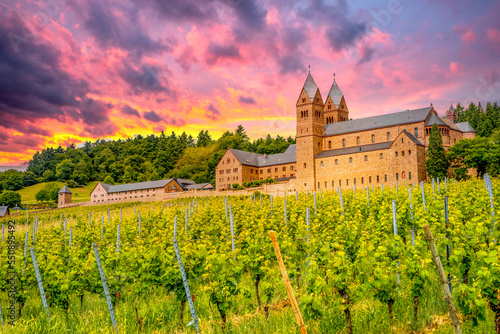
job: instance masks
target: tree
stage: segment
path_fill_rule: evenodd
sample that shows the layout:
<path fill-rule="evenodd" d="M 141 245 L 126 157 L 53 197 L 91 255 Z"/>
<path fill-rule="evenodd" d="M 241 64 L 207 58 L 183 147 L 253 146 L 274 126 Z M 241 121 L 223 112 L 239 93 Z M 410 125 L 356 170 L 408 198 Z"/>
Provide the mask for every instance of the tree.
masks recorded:
<path fill-rule="evenodd" d="M 9 207 L 14 207 L 21 204 L 21 196 L 19 193 L 12 191 L 7 191 L 0 195 L 0 204 L 5 205 Z"/>
<path fill-rule="evenodd" d="M 37 201 L 42 202 L 50 201 L 57 202 L 58 200 L 58 193 L 60 189 L 59 185 L 56 183 L 47 183 L 41 190 L 36 193 L 35 197 Z"/>
<path fill-rule="evenodd" d="M 208 146 L 213 143 L 213 142 L 212 138 L 208 132 L 208 130 L 203 130 L 198 134 L 197 141 L 197 146 L 200 147 L 204 147 Z"/>
<path fill-rule="evenodd" d="M 74 165 L 72 161 L 68 159 L 64 160 L 56 166 L 56 173 L 57 179 L 61 181 L 65 181 L 70 179 L 74 169 Z"/>
<path fill-rule="evenodd" d="M 50 170 L 46 170 L 43 174 L 43 178 L 45 182 L 49 182 L 57 180 L 56 179 L 56 175 L 54 171 Z"/>
<path fill-rule="evenodd" d="M 246 135 L 246 131 L 242 125 L 238 125 L 237 130 L 236 128 L 235 134 L 240 136 L 244 141 L 249 140 L 249 138 L 247 134 Z"/>
<path fill-rule="evenodd" d="M 32 173 L 34 172 L 27 171 L 23 173 L 23 175 L 22 179 L 24 187 L 27 187 L 38 183 L 36 174 Z"/>
<path fill-rule="evenodd" d="M 429 140 L 429 144 L 427 154 L 427 158 L 425 163 L 427 172 L 430 177 L 434 178 L 439 177 L 443 179 L 446 177 L 448 168 L 450 167 L 450 163 L 447 158 L 446 153 L 443 146 L 442 136 L 437 124 L 433 124 L 430 134 Z"/>
<path fill-rule="evenodd" d="M 3 189 L 8 190 L 18 190 L 23 188 L 23 181 L 20 175 L 16 174 L 14 174 L 10 176 L 3 182 Z"/>
<path fill-rule="evenodd" d="M 115 184 L 115 182 L 111 176 L 109 175 L 107 175 L 104 179 L 103 183 L 113 185 Z"/>

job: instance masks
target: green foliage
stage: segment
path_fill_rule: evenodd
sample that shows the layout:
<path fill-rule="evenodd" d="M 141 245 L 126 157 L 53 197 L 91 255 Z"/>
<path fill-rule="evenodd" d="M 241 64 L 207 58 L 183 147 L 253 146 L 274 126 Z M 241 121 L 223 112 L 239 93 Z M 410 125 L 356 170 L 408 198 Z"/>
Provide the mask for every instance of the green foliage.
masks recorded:
<path fill-rule="evenodd" d="M 105 177 L 103 181 L 103 183 L 107 184 L 114 185 L 115 183 L 113 179 L 110 175 L 109 175 Z"/>
<path fill-rule="evenodd" d="M 471 139 L 463 139 L 456 143 L 449 151 L 448 156 L 451 162 L 458 179 L 464 179 L 468 177 L 467 172 L 470 168 L 475 168 L 477 175 L 482 177 L 486 172 L 495 177 L 500 175 L 500 128 L 490 138 L 478 137 Z"/>
<path fill-rule="evenodd" d="M 56 176 L 59 181 L 66 181 L 70 179 L 73 173 L 74 167 L 74 165 L 70 159 L 66 159 L 59 163 L 56 167 Z"/>
<path fill-rule="evenodd" d="M 23 188 L 23 180 L 21 176 L 17 173 L 9 176 L 3 181 L 3 189 L 8 190 L 14 190 L 12 191 L 18 190 Z"/>
<path fill-rule="evenodd" d="M 273 184 L 275 182 L 273 178 L 269 177 L 264 181 L 268 184 Z"/>
<path fill-rule="evenodd" d="M 476 131 L 478 136 L 485 137 L 490 137 L 494 131 L 500 129 L 500 107 L 496 102 L 492 104 L 489 101 L 486 106 L 486 110 L 484 110 L 480 102 L 477 106 L 473 103 L 470 104 L 468 108 L 464 110 L 460 104 L 457 104 L 456 112 L 457 114 L 457 122 L 469 122 Z"/>
<path fill-rule="evenodd" d="M 50 202 L 48 201 L 57 202 L 58 200 L 58 193 L 60 189 L 60 188 L 57 183 L 48 183 L 40 190 L 36 193 L 35 197 L 38 202 Z"/>
<path fill-rule="evenodd" d="M 54 171 L 50 170 L 46 170 L 43 174 L 43 178 L 45 182 L 57 181 L 56 180 L 56 175 Z"/>
<path fill-rule="evenodd" d="M 431 178 L 438 178 L 444 179 L 447 175 L 447 171 L 450 165 L 443 146 L 442 137 L 437 124 L 434 124 L 431 129 L 429 140 L 429 144 L 428 149 L 426 154 L 427 158 L 425 163 L 427 172 Z"/>
<path fill-rule="evenodd" d="M 17 205 L 21 205 L 21 196 L 19 193 L 12 191 L 6 191 L 1 194 L 0 195 L 0 205 L 5 205 L 9 207 L 14 207 Z"/>
<path fill-rule="evenodd" d="M 30 186 L 38 183 L 37 176 L 32 172 L 28 171 L 24 173 L 22 178 L 24 187 Z"/>

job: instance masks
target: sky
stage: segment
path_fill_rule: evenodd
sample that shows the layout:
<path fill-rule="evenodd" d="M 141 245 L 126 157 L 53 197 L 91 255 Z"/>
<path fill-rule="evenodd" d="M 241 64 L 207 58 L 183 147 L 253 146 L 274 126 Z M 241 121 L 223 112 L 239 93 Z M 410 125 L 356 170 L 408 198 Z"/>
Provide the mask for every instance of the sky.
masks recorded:
<path fill-rule="evenodd" d="M 465 104 L 500 100 L 500 1 L 496 0 L 296 0 L 44 0 L 20 1 L 0 0 L 0 165 L 15 165 L 28 161 L 34 153 L 48 147 L 66 146 L 90 140 L 127 138 L 139 134 L 144 135 L 185 131 L 194 136 L 206 129 L 215 138 L 241 124 L 253 140 L 268 134 L 287 136 L 295 134 L 295 106 L 308 72 L 308 66 L 325 100 L 335 75 L 353 119 L 433 105 L 442 116 L 451 103 Z"/>

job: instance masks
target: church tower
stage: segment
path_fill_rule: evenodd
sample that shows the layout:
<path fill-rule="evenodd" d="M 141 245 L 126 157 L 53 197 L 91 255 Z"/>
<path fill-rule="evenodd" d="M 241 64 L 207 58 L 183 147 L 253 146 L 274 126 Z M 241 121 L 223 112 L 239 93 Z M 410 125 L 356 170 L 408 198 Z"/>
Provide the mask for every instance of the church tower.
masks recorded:
<path fill-rule="evenodd" d="M 446 118 L 450 120 L 454 123 L 456 123 L 456 113 L 455 109 L 452 104 L 451 104 L 449 109 L 446 114 Z"/>
<path fill-rule="evenodd" d="M 297 119 L 296 136 L 297 158 L 297 190 L 317 190 L 315 174 L 315 156 L 322 151 L 322 136 L 324 133 L 324 104 L 319 89 L 314 80 L 309 70 L 307 77 L 296 104 L 296 115 Z"/>
<path fill-rule="evenodd" d="M 340 122 L 349 120 L 348 116 L 349 112 L 343 94 L 340 89 L 336 81 L 334 73 L 334 79 L 328 95 L 324 105 L 324 110 L 325 124 Z"/>

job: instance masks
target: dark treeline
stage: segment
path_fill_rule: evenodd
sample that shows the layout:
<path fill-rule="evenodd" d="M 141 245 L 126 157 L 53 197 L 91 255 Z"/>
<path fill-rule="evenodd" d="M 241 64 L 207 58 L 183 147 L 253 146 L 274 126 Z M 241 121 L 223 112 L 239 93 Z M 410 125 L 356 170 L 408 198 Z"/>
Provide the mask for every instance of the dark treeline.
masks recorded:
<path fill-rule="evenodd" d="M 459 102 L 456 107 L 457 123 L 468 121 L 476 131 L 478 136 L 485 137 L 490 137 L 496 129 L 500 129 L 500 107 L 496 102 L 492 104 L 488 102 L 484 110 L 480 102 L 477 106 L 472 102 L 466 110 Z"/>
<path fill-rule="evenodd" d="M 10 170 L 0 174 L 0 188 L 7 190 L 17 190 L 41 182 L 62 181 L 73 187 L 80 185 L 85 185 L 90 181 L 97 180 L 112 184 L 149 181 L 175 177 L 193 180 L 198 183 L 209 182 L 215 185 L 215 168 L 228 148 L 244 150 L 252 152 L 273 154 L 284 152 L 290 144 L 296 143 L 292 137 L 284 138 L 280 136 L 273 138 L 269 135 L 265 138 L 251 141 L 247 135 L 245 130 L 241 125 L 233 132 L 226 132 L 217 140 L 213 140 L 208 131 L 201 131 L 196 139 L 186 133 L 166 135 L 163 131 L 160 135 L 141 136 L 115 141 L 98 140 L 94 143 L 86 142 L 83 148 L 77 148 L 73 145 L 66 148 L 48 148 L 36 153 L 30 161 L 26 172 L 21 172 Z"/>
<path fill-rule="evenodd" d="M 466 110 L 458 103 L 456 108 L 457 116 L 457 122 L 469 122 L 477 133 L 477 137 L 473 139 L 465 139 L 458 142 L 449 150 L 447 157 L 455 173 L 455 177 L 459 179 L 464 179 L 470 176 L 468 172 L 470 168 L 474 168 L 477 176 L 482 177 L 486 172 L 495 177 L 500 176 L 500 107 L 496 102 L 492 104 L 488 102 L 485 109 L 480 104 L 471 103 Z"/>

